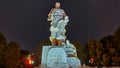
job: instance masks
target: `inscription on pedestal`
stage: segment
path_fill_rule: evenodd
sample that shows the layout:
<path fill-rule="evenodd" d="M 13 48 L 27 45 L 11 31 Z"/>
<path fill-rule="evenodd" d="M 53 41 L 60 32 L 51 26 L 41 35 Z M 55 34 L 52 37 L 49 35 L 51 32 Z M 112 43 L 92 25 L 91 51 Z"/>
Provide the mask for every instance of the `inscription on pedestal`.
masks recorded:
<path fill-rule="evenodd" d="M 66 54 L 63 48 L 59 48 L 57 47 L 55 48 L 51 48 L 48 53 L 47 62 L 47 66 L 49 67 L 53 67 L 51 68 L 55 67 L 60 68 L 69 66 L 67 64 L 66 58 Z"/>

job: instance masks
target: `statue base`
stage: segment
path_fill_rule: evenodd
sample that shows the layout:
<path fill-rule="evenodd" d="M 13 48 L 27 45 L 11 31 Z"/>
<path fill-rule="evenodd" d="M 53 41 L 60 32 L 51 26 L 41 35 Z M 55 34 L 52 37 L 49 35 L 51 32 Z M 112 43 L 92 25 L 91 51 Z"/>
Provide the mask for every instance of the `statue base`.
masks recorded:
<path fill-rule="evenodd" d="M 77 57 L 68 57 L 67 52 L 66 54 L 66 50 L 67 50 L 65 46 L 53 46 L 55 47 L 51 46 L 43 46 L 42 53 L 41 68 L 69 68 L 70 67 L 75 68 L 79 68 L 81 66 L 80 61 Z"/>

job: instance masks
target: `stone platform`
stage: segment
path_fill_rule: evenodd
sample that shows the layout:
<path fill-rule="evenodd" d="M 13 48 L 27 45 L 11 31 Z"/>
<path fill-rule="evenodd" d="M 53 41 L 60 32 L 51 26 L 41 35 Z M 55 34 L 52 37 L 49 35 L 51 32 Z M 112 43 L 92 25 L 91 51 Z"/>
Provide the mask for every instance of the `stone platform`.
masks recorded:
<path fill-rule="evenodd" d="M 49 46 L 43 46 L 42 53 L 42 59 L 41 64 L 41 68 L 70 68 L 68 67 L 74 68 L 78 68 L 82 65 L 80 65 L 80 60 L 76 57 L 68 57 L 68 54 L 65 52 L 69 52 L 65 50 L 68 50 L 67 47 L 63 46 L 53 46 L 55 47 Z M 70 47 L 69 48 L 71 51 Z"/>

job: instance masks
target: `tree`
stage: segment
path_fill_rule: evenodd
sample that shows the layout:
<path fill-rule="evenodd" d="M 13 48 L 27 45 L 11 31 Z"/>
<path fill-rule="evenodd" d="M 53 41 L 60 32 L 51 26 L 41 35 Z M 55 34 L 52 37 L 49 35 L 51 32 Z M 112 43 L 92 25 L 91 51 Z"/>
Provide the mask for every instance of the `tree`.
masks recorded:
<path fill-rule="evenodd" d="M 103 56 L 101 56 L 104 50 L 103 46 L 101 42 L 96 41 L 95 44 L 95 53 L 94 64 L 99 66 L 100 64 L 101 66 L 101 57 Z"/>
<path fill-rule="evenodd" d="M 92 39 L 89 39 L 87 44 L 88 54 L 89 58 L 88 56 L 89 60 L 90 63 L 88 63 L 92 65 L 92 66 L 101 64 L 101 59 L 102 55 L 101 57 L 103 50 L 103 46 L 101 42 L 96 41 Z M 91 60 L 91 59 L 93 59 L 92 63 Z"/>
<path fill-rule="evenodd" d="M 120 65 L 120 27 L 118 27 L 114 34 L 115 42 L 116 48 L 118 55 L 117 53 L 115 57 L 114 55 L 114 59 L 116 59 L 116 58 L 118 59 L 114 62 L 118 62 L 119 64 L 117 65 Z"/>
<path fill-rule="evenodd" d="M 119 54 L 120 57 L 120 27 L 118 27 L 114 34 L 115 42 L 117 50 Z"/>
<path fill-rule="evenodd" d="M 21 55 L 20 50 L 20 46 L 17 42 L 13 41 L 12 41 L 7 45 L 5 53 L 6 59 L 6 68 L 17 68 L 17 67 L 20 63 L 20 57 Z"/>
<path fill-rule="evenodd" d="M 89 39 L 87 45 L 89 53 L 89 58 L 95 58 L 95 40 L 91 39 Z"/>
<path fill-rule="evenodd" d="M 106 57 L 102 57 L 102 60 L 105 66 L 105 63 L 107 65 L 111 65 L 109 66 L 115 65 L 113 64 L 119 61 L 117 60 L 112 60 L 117 58 L 115 57 L 119 57 L 118 53 L 119 55 L 119 51 L 117 51 L 118 49 L 118 44 L 116 44 L 116 40 L 114 36 L 113 35 L 110 35 L 103 37 L 100 42 L 103 44 L 104 50 L 104 54 L 102 55 L 106 54 L 107 56 Z M 104 58 L 107 58 L 108 60 L 109 61 L 105 61 Z M 109 58 L 108 59 L 108 57 L 109 57 Z"/>
<path fill-rule="evenodd" d="M 2 34 L 4 33 L 0 33 L 0 43 L 3 45 L 7 45 L 6 37 Z"/>
<path fill-rule="evenodd" d="M 6 37 L 1 33 L 0 34 L 0 68 L 5 68 L 5 59 L 6 59 L 4 54 L 6 45 L 7 45 Z"/>
<path fill-rule="evenodd" d="M 109 65 L 110 57 L 110 56 L 105 53 L 105 54 L 102 55 L 102 63 L 101 61 L 102 65 L 106 66 Z"/>

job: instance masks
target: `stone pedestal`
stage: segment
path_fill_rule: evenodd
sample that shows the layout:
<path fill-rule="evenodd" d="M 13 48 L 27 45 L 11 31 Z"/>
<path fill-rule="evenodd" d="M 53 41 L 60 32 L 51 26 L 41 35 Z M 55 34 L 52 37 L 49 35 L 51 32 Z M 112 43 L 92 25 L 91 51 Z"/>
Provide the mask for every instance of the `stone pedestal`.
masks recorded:
<path fill-rule="evenodd" d="M 66 54 L 63 48 L 61 47 L 53 47 L 55 48 L 50 48 L 49 53 L 48 51 L 47 62 L 47 66 L 51 68 L 67 68 L 68 66 L 66 58 Z"/>
<path fill-rule="evenodd" d="M 48 52 L 51 47 L 52 46 L 43 46 L 42 49 L 42 58 L 40 66 L 41 64 L 41 68 L 47 68 L 47 58 Z"/>
<path fill-rule="evenodd" d="M 50 68 L 68 68 L 68 65 L 65 51 L 63 47 L 61 46 L 53 46 L 55 47 L 49 46 L 43 46 L 42 57 L 42 63 L 41 61 L 42 68 L 47 68 L 45 67 Z"/>
<path fill-rule="evenodd" d="M 70 67 L 75 68 L 79 68 L 80 66 L 80 61 L 77 57 L 73 56 L 72 57 L 68 57 L 68 54 L 65 52 L 69 52 L 65 50 L 69 50 L 64 46 L 53 46 L 55 47 L 51 46 L 43 46 L 42 53 L 42 59 L 41 64 L 41 68 L 69 68 Z"/>

